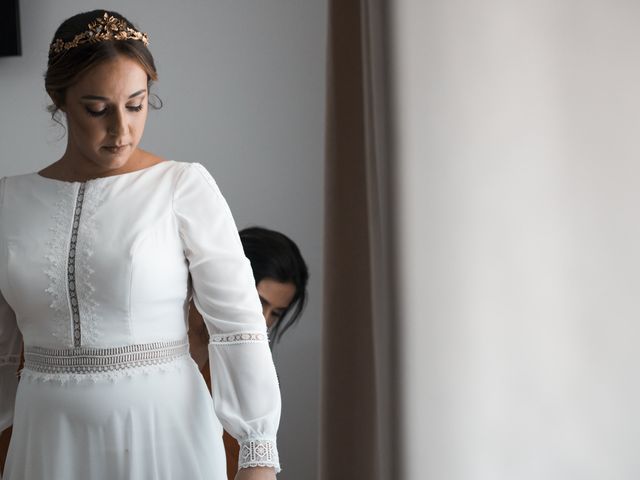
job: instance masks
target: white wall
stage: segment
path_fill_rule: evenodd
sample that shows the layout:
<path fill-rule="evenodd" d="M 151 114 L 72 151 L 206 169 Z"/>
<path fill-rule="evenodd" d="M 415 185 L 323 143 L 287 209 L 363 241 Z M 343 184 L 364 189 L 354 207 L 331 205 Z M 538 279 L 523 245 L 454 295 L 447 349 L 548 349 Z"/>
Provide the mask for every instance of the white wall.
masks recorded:
<path fill-rule="evenodd" d="M 640 477 L 639 363 L 640 313 L 640 6 L 637 2 L 581 0 L 462 1 L 398 0 L 393 7 L 397 148 L 397 197 L 399 204 L 400 302 L 402 309 L 403 460 L 406 479 L 487 480 L 549 480 L 632 479 Z"/>
<path fill-rule="evenodd" d="M 284 471 L 279 479 L 310 479 L 316 477 L 319 383 L 322 227 L 326 0 L 207 1 L 195 0 L 179 3 L 166 0 L 82 2 L 78 0 L 22 0 L 21 5 L 23 57 L 0 58 L 0 176 L 35 171 L 57 159 L 63 152 L 65 140 L 57 140 L 64 131 L 52 125 L 45 110 L 47 100 L 43 85 L 47 49 L 57 26 L 66 18 L 78 12 L 104 7 L 119 11 L 150 34 L 150 48 L 155 57 L 160 76 L 156 91 L 166 103 L 160 112 L 151 112 L 142 147 L 171 159 L 201 162 L 213 173 L 231 207 L 239 228 L 257 224 L 284 231 L 297 242 L 310 267 L 310 302 L 299 327 L 287 334 L 275 353 L 284 406 L 279 444 Z"/>

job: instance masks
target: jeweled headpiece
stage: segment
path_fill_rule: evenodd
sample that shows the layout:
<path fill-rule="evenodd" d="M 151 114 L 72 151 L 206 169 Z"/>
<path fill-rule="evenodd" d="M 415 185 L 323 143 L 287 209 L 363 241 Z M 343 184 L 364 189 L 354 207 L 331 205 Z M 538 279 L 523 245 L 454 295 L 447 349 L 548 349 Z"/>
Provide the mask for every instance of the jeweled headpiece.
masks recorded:
<path fill-rule="evenodd" d="M 128 22 L 109 15 L 106 11 L 103 16 L 88 24 L 87 30 L 76 35 L 71 41 L 65 42 L 59 38 L 55 39 L 50 46 L 50 54 L 58 54 L 78 46 L 85 43 L 95 43 L 110 40 L 126 40 L 130 39 L 142 41 L 145 46 L 148 46 L 148 37 L 146 33 L 140 32 L 130 27 Z"/>

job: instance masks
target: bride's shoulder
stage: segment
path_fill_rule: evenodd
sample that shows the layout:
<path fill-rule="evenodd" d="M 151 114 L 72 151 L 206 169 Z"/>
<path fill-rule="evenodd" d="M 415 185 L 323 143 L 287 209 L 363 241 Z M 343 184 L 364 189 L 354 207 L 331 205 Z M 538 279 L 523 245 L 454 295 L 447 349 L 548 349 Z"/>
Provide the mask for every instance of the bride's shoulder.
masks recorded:
<path fill-rule="evenodd" d="M 208 180 L 213 180 L 212 174 L 210 173 L 209 169 L 202 164 L 198 162 L 193 162 L 179 161 L 171 160 L 171 162 L 174 166 L 174 167 L 183 177 L 187 178 L 191 177 L 204 178 Z"/>

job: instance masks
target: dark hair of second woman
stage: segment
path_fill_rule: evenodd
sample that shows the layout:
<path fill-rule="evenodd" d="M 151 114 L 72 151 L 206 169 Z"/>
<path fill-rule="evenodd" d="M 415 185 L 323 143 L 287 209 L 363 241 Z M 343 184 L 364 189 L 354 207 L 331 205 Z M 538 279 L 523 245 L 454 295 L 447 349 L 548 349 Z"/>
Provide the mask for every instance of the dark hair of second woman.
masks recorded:
<path fill-rule="evenodd" d="M 100 63 L 123 55 L 136 60 L 147 74 L 147 89 L 158 79 L 158 75 L 153 57 L 149 49 L 139 40 L 130 39 L 118 41 L 112 41 L 88 42 L 58 53 L 50 50 L 47 70 L 45 74 L 45 88 L 55 103 L 47 108 L 55 121 L 59 107 L 64 106 L 66 90 L 71 86 L 86 72 Z M 126 22 L 130 27 L 137 30 L 133 24 L 117 12 L 102 10 L 95 10 L 75 15 L 64 21 L 55 32 L 54 39 L 60 39 L 65 42 L 71 42 L 75 36 L 87 30 L 87 25 L 101 17 L 106 13 L 110 17 Z M 155 96 L 155 102 L 149 104 L 154 108 L 161 108 L 162 102 Z"/>
<path fill-rule="evenodd" d="M 252 227 L 244 229 L 239 232 L 246 257 L 250 260 L 256 285 L 263 279 L 272 279 L 278 282 L 294 284 L 295 294 L 289 306 L 284 310 L 280 319 L 270 330 L 270 336 L 274 343 L 278 341 L 286 331 L 299 320 L 307 300 L 308 268 L 296 244 L 284 234 L 261 227 Z"/>

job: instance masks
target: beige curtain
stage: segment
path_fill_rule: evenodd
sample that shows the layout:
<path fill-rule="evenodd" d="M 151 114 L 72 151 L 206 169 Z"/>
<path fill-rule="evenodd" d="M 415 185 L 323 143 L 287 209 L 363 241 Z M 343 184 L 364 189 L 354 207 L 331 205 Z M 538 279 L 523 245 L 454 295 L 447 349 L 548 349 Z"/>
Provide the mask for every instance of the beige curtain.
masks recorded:
<path fill-rule="evenodd" d="M 325 242 L 325 291 L 323 340 L 320 480 L 363 479 L 394 479 L 395 440 L 394 417 L 397 390 L 393 384 L 394 358 L 393 297 L 391 276 L 390 209 L 388 154 L 389 142 L 386 123 L 385 44 L 384 10 L 381 1 L 330 0 L 329 8 Z"/>

